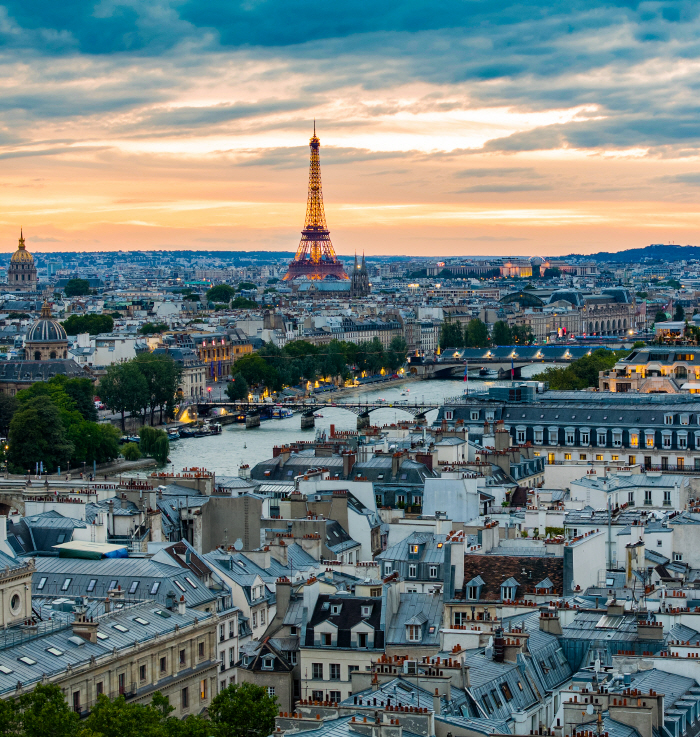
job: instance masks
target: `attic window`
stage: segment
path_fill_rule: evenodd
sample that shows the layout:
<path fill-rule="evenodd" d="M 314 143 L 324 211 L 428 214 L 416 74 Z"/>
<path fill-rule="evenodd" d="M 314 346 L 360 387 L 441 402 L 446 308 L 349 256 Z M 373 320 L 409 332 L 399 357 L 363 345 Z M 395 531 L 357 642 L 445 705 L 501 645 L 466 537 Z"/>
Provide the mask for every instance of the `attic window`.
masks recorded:
<path fill-rule="evenodd" d="M 409 642 L 421 642 L 421 627 L 418 625 L 406 625 L 406 637 Z"/>
<path fill-rule="evenodd" d="M 87 592 L 92 592 L 95 588 L 97 581 L 97 579 L 91 579 L 88 584 L 87 588 Z"/>
<path fill-rule="evenodd" d="M 37 586 L 37 590 L 42 590 L 47 582 L 47 578 L 46 577 L 42 577 L 39 582 Z"/>
<path fill-rule="evenodd" d="M 61 589 L 61 591 L 66 591 L 69 587 L 72 580 L 72 578 L 66 578 L 63 583 Z"/>
<path fill-rule="evenodd" d="M 150 591 L 150 595 L 155 595 L 158 591 L 160 584 L 159 580 L 153 583 L 153 584 Z"/>
<path fill-rule="evenodd" d="M 129 594 L 134 594 L 138 588 L 139 584 L 139 581 L 133 581 L 129 589 Z"/>
<path fill-rule="evenodd" d="M 334 615 L 339 615 L 341 611 L 342 606 L 339 604 L 333 604 L 331 607 L 331 614 Z"/>
<path fill-rule="evenodd" d="M 190 577 L 185 577 L 185 579 L 190 586 L 194 589 L 198 588 L 197 587 L 197 586 Z"/>
<path fill-rule="evenodd" d="M 154 613 L 164 618 L 170 618 L 171 614 L 168 612 L 164 610 L 158 609 L 159 610 L 154 610 Z"/>
<path fill-rule="evenodd" d="M 114 589 L 116 589 L 117 585 L 117 580 L 111 580 L 108 588 L 111 590 Z"/>
<path fill-rule="evenodd" d="M 410 548 L 410 552 L 413 554 L 417 554 L 419 551 L 419 546 L 417 545 L 411 545 Z"/>
<path fill-rule="evenodd" d="M 384 478 L 384 474 L 382 473 L 383 474 L 378 474 L 377 478 L 379 479 L 383 479 Z"/>
<path fill-rule="evenodd" d="M 407 478 L 407 474 L 405 473 L 403 474 L 401 474 L 400 479 L 402 480 L 406 480 Z"/>
<path fill-rule="evenodd" d="M 57 536 L 57 543 L 60 544 L 64 542 L 65 542 L 66 535 L 65 534 L 61 534 Z"/>
<path fill-rule="evenodd" d="M 183 592 L 187 591 L 186 590 L 185 588 L 179 581 L 175 580 L 174 579 L 174 584 Z"/>
<path fill-rule="evenodd" d="M 364 604 L 361 608 L 361 616 L 364 617 L 369 617 L 371 612 L 371 606 L 365 605 Z"/>
<path fill-rule="evenodd" d="M 272 670 L 274 666 L 274 658 L 272 657 L 264 657 L 262 663 L 262 668 L 266 670 Z"/>

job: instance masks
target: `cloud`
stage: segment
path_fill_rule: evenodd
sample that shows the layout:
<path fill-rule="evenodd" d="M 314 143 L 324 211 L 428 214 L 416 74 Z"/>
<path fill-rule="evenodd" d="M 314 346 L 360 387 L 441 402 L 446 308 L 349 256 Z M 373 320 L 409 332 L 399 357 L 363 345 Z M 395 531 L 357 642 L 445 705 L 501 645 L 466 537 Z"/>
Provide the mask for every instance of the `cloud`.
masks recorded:
<path fill-rule="evenodd" d="M 541 174 L 537 173 L 535 169 L 531 167 L 501 167 L 485 168 L 476 167 L 456 172 L 455 176 L 463 178 L 473 177 L 477 178 L 498 177 L 542 178 Z"/>
<path fill-rule="evenodd" d="M 549 185 L 539 185 L 524 183 L 520 184 L 512 184 L 500 185 L 496 184 L 490 185 L 488 184 L 476 185 L 455 191 L 459 194 L 470 193 L 503 193 L 516 192 L 539 191 L 545 191 L 553 188 Z"/>

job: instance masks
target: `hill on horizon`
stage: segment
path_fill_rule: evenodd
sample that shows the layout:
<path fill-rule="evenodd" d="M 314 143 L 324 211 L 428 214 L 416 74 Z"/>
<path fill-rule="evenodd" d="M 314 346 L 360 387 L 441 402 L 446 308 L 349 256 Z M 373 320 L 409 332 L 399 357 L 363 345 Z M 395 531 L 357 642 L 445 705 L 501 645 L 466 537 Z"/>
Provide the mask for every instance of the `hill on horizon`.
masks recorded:
<path fill-rule="evenodd" d="M 700 246 L 686 245 L 686 246 L 666 244 L 652 244 L 646 247 L 629 249 L 617 252 L 600 252 L 588 255 L 571 253 L 569 257 L 588 258 L 592 260 L 625 263 L 638 262 L 645 259 L 659 260 L 669 262 L 684 260 L 700 259 Z"/>

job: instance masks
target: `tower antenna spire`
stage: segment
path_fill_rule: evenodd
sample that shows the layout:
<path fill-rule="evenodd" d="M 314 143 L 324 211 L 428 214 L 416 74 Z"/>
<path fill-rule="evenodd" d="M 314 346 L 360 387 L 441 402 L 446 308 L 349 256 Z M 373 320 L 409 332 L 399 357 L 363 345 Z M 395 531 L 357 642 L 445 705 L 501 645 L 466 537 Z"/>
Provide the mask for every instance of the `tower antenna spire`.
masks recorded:
<path fill-rule="evenodd" d="M 320 154 L 320 141 L 316 135 L 315 122 L 314 118 L 314 134 L 310 141 L 310 163 L 306 215 L 301 239 L 294 260 L 290 262 L 288 271 L 283 280 L 289 281 L 303 276 L 311 280 L 321 280 L 328 276 L 337 279 L 345 280 L 349 278 L 334 251 L 326 221 L 321 181 Z"/>

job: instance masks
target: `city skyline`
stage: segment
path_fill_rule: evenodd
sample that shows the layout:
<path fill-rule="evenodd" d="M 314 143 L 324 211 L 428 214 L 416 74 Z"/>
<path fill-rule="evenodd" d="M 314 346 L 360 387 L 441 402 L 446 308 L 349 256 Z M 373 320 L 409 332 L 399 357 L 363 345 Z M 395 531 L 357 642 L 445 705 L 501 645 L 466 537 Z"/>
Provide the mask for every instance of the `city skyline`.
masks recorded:
<path fill-rule="evenodd" d="M 376 7 L 358 1 L 320 14 L 312 4 L 199 5 L 173 2 L 79 4 L 64 18 L 45 3 L 28 9 L 14 0 L 3 4 L 0 63 L 4 92 L 0 113 L 0 212 L 3 252 L 13 252 L 21 225 L 34 252 L 124 250 L 296 250 L 304 217 L 309 139 L 315 117 L 323 144 L 325 208 L 336 251 L 345 258 L 363 250 L 369 256 L 561 255 L 620 250 L 664 242 L 697 244 L 698 136 L 693 92 L 698 74 L 697 35 L 700 17 L 693 6 L 547 2 L 528 5 L 444 2 L 430 7 L 400 3 Z"/>

